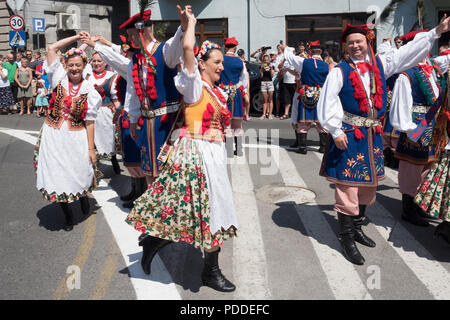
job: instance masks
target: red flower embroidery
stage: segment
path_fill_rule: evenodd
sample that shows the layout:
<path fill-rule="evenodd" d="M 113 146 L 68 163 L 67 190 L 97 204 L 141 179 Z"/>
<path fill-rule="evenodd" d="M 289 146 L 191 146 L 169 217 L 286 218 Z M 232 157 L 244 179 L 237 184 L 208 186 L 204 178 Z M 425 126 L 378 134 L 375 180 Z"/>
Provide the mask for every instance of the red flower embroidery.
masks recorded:
<path fill-rule="evenodd" d="M 191 196 L 187 194 L 186 193 L 183 197 L 183 201 L 187 203 L 189 203 L 191 200 Z"/>

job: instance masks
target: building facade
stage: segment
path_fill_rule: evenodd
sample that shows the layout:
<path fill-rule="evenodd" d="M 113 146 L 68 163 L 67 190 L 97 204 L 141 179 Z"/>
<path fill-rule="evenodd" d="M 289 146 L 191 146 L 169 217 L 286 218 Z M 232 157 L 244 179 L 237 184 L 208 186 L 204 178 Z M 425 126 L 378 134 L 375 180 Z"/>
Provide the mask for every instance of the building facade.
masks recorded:
<path fill-rule="evenodd" d="M 240 43 L 239 47 L 245 50 L 248 58 L 252 51 L 263 46 L 270 46 L 275 47 L 280 41 L 291 46 L 297 46 L 299 42 L 306 42 L 312 40 L 319 40 L 326 50 L 336 60 L 341 59 L 342 49 L 339 42 L 341 32 L 347 23 L 354 24 L 377 23 L 377 43 L 390 36 L 394 37 L 410 31 L 417 19 L 416 8 L 418 0 L 405 0 L 400 2 L 384 20 L 379 21 L 383 10 L 390 4 L 391 0 L 311 0 L 192 0 L 188 1 L 166 0 L 156 2 L 151 6 L 152 12 L 152 18 L 155 22 L 155 32 L 160 38 L 165 39 L 173 35 L 179 23 L 178 13 L 176 9 L 177 4 L 183 5 L 190 4 L 197 18 L 197 42 L 201 43 L 206 38 L 223 44 L 223 37 L 236 37 Z M 432 27 L 438 23 L 438 19 L 445 12 L 450 12 L 450 2 L 446 0 L 427 0 L 425 26 Z M 130 15 L 139 12 L 137 0 L 130 0 Z M 449 40 L 441 39 L 440 44 Z"/>

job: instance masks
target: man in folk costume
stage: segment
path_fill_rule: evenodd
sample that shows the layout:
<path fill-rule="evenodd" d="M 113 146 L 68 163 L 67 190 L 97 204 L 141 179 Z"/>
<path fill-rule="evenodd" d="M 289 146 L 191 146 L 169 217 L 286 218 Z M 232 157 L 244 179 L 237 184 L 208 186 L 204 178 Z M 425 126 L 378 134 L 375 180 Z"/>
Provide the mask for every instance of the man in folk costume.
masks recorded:
<path fill-rule="evenodd" d="M 233 157 L 233 153 L 238 156 L 243 156 L 242 145 L 243 134 L 242 121 L 244 115 L 243 104 L 243 99 L 244 91 L 248 84 L 247 71 L 244 63 L 236 54 L 237 47 L 239 43 L 234 37 L 230 38 L 225 38 L 224 41 L 225 52 L 223 65 L 224 69 L 220 76 L 220 86 L 228 95 L 228 108 L 232 115 L 232 119 L 229 127 L 225 129 L 226 145 L 228 157 Z M 236 150 L 234 153 L 234 144 L 236 144 Z"/>
<path fill-rule="evenodd" d="M 131 190 L 129 194 L 120 197 L 125 208 L 132 208 L 134 201 L 145 192 L 147 188 L 147 184 L 145 176 L 141 168 L 141 161 L 140 150 L 130 135 L 130 128 L 129 117 L 127 113 L 123 108 L 126 93 L 128 66 L 135 52 L 140 51 L 127 41 L 126 37 L 120 36 L 123 43 L 119 46 L 108 41 L 101 36 L 96 35 L 91 38 L 89 37 L 82 39 L 83 42 L 91 46 L 113 70 L 119 74 L 115 79 L 114 86 L 116 90 L 116 94 L 120 104 L 112 121 L 120 128 L 121 143 L 124 166 L 127 168 L 131 178 Z"/>
<path fill-rule="evenodd" d="M 443 103 L 446 86 L 446 79 L 443 74 L 447 72 L 450 61 L 450 55 L 443 55 L 431 60 L 427 57 L 421 61 L 415 66 L 401 73 L 398 78 L 394 87 L 391 105 L 391 123 L 393 127 L 401 132 L 395 155 L 399 162 L 398 176 L 399 190 L 402 195 L 402 219 L 419 226 L 429 226 L 428 222 L 420 217 L 428 217 L 413 200 L 417 193 L 418 188 L 427 174 L 431 166 L 439 157 L 438 150 L 444 149 L 432 142 L 432 135 L 439 111 Z M 411 140 L 415 133 L 419 123 L 425 118 L 431 119 L 427 126 L 428 134 L 418 141 Z M 401 37 L 404 43 L 408 43 L 426 30 L 411 32 Z M 440 139 L 437 143 L 444 143 Z"/>
<path fill-rule="evenodd" d="M 316 107 L 320 96 L 320 91 L 325 81 L 329 71 L 329 65 L 322 60 L 321 56 L 322 50 L 320 47 L 320 41 L 314 41 L 309 43 L 311 58 L 303 58 L 294 54 L 294 48 L 287 48 L 283 45 L 285 60 L 294 67 L 296 72 L 300 75 L 302 85 L 299 91 L 298 100 L 298 107 L 296 137 L 298 145 L 298 152 L 302 154 L 307 154 L 307 149 L 306 140 L 308 131 L 311 127 L 311 123 L 315 123 L 320 139 L 320 145 L 319 152 L 323 153 L 325 148 L 327 133 L 320 124 L 317 117 L 317 111 Z"/>
<path fill-rule="evenodd" d="M 130 122 L 130 135 L 141 149 L 141 168 L 146 176 L 149 185 L 162 169 L 162 163 L 156 159 L 168 135 L 175 119 L 179 106 L 180 96 L 174 84 L 173 78 L 177 73 L 177 67 L 183 52 L 182 39 L 186 23 L 180 11 L 181 28 L 180 26 L 174 36 L 165 43 L 158 42 L 153 35 L 151 20 L 151 9 L 145 10 L 146 5 L 142 4 L 141 12 L 135 15 L 121 25 L 118 29 L 126 29 L 129 38 L 134 45 L 140 48 L 141 52 L 134 55 L 128 67 L 127 78 L 127 87 L 124 108 L 128 114 Z M 139 136 L 135 133 L 138 125 L 141 129 Z"/>
<path fill-rule="evenodd" d="M 342 33 L 341 42 L 346 42 L 350 57 L 331 70 L 322 89 L 318 104 L 318 117 L 321 124 L 331 135 L 322 163 L 321 174 L 335 184 L 335 201 L 334 209 L 337 213 L 340 229 L 339 238 L 345 257 L 353 263 L 361 265 L 365 262 L 354 241 L 373 248 L 376 243 L 365 235 L 361 227 L 363 223 L 366 206 L 375 203 L 378 183 L 384 178 L 381 119 L 386 111 L 387 93 L 385 78 L 412 67 L 425 57 L 430 50 L 435 40 L 443 33 L 450 29 L 450 18 L 445 17 L 437 27 L 412 41 L 398 50 L 375 56 L 370 44 L 375 38 L 374 32 L 367 25 L 359 26 L 348 25 Z"/>

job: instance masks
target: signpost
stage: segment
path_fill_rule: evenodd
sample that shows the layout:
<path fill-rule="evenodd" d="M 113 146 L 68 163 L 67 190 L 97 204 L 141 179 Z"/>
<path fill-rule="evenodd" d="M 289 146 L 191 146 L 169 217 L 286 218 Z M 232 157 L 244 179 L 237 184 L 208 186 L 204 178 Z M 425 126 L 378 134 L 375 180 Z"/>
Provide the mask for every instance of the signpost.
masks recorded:
<path fill-rule="evenodd" d="M 9 34 L 9 43 L 10 47 L 16 48 L 17 47 L 25 47 L 26 45 L 26 36 L 25 31 L 10 31 Z"/>
<path fill-rule="evenodd" d="M 14 31 L 18 31 L 23 29 L 25 25 L 24 18 L 19 15 L 14 15 L 10 17 L 9 21 L 9 25 Z"/>
<path fill-rule="evenodd" d="M 33 33 L 44 33 L 45 31 L 45 19 L 43 18 L 32 18 L 33 29 Z"/>

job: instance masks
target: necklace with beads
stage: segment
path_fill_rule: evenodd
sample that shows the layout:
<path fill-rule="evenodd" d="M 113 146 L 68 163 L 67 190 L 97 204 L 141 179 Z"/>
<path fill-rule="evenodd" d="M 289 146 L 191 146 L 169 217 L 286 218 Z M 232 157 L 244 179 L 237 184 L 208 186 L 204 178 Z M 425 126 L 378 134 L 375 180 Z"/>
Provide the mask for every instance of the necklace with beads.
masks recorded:
<path fill-rule="evenodd" d="M 106 69 L 104 70 L 100 73 L 96 73 L 94 70 L 93 74 L 95 79 L 100 79 L 104 77 L 106 75 L 107 71 Z"/>
<path fill-rule="evenodd" d="M 75 89 L 71 81 L 69 81 L 69 95 L 73 97 L 77 96 L 77 95 L 81 88 L 83 80 L 82 80 L 78 83 L 78 87 L 76 88 Z"/>

